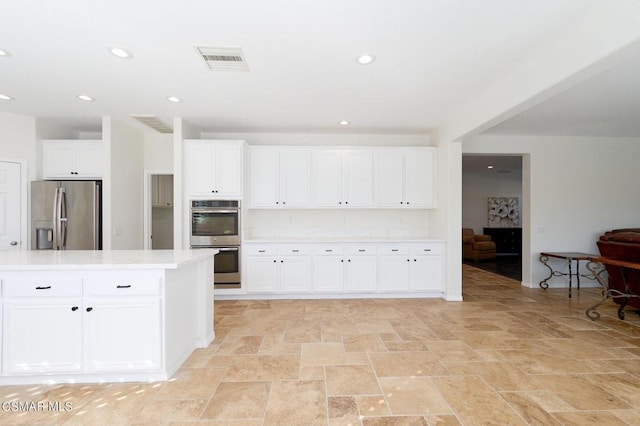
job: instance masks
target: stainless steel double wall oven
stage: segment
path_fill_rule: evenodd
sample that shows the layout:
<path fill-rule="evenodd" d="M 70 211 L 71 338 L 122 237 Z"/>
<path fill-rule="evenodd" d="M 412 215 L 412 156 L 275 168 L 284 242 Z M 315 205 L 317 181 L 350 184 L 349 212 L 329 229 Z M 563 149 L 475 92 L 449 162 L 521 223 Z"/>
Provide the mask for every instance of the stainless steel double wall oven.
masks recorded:
<path fill-rule="evenodd" d="M 236 200 L 191 200 L 191 220 L 190 245 L 192 249 L 203 248 L 214 248 L 220 251 L 214 258 L 214 280 L 215 288 L 240 288 L 241 284 L 240 261 L 241 257 L 240 222 L 241 218 L 240 201 Z"/>

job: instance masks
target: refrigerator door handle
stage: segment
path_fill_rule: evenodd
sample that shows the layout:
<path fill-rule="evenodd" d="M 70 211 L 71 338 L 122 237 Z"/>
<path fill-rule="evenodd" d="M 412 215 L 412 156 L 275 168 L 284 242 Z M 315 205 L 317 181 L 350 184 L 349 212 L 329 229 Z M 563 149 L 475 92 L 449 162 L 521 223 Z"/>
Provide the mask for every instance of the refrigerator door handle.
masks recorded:
<path fill-rule="evenodd" d="M 66 194 L 63 186 L 58 190 L 60 191 L 59 204 L 60 213 L 59 217 L 60 227 L 60 249 L 62 250 L 66 249 L 67 225 L 67 211 Z"/>
<path fill-rule="evenodd" d="M 58 186 L 55 190 L 53 204 L 53 217 L 52 215 L 53 221 L 53 250 L 59 250 L 59 217 L 58 213 L 59 211 L 58 207 L 59 203 L 59 189 Z"/>

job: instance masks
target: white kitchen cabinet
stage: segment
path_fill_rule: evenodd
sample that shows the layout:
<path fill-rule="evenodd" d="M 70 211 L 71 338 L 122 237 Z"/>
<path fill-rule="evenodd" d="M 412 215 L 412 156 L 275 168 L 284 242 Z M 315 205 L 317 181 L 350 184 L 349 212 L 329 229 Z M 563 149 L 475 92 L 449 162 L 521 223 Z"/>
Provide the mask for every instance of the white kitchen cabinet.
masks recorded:
<path fill-rule="evenodd" d="M 375 245 L 359 244 L 357 245 L 350 245 L 345 248 L 345 265 L 346 269 L 345 288 L 346 292 L 352 292 L 356 293 L 363 292 L 375 292 L 377 288 L 377 262 L 376 249 Z"/>
<path fill-rule="evenodd" d="M 410 278 L 410 289 L 413 291 L 435 291 L 439 292 L 444 290 L 443 275 L 443 245 L 427 244 L 416 244 L 410 246 L 411 271 Z"/>
<path fill-rule="evenodd" d="M 414 291 L 418 292 L 431 291 L 442 291 L 443 287 L 442 280 L 442 250 L 440 245 L 426 244 L 385 244 L 380 247 L 379 266 L 379 280 L 378 287 L 381 292 L 401 292 Z"/>
<path fill-rule="evenodd" d="M 246 286 L 248 292 L 308 292 L 311 288 L 311 260 L 309 253 L 308 245 L 262 246 L 258 245 L 244 248 L 249 254 L 246 258 Z"/>
<path fill-rule="evenodd" d="M 173 175 L 152 175 L 152 207 L 173 207 Z"/>
<path fill-rule="evenodd" d="M 106 298 L 89 298 L 85 300 L 84 314 L 84 334 L 86 345 L 86 361 L 85 370 L 105 372 L 112 371 L 135 371 L 156 370 L 162 367 L 161 312 L 160 301 L 159 297 L 144 297 Z"/>
<path fill-rule="evenodd" d="M 289 207 L 291 208 L 308 207 L 310 202 L 310 153 L 309 149 L 293 148 L 263 147 L 250 147 L 250 164 L 249 168 L 250 178 L 250 207 L 259 208 Z"/>
<path fill-rule="evenodd" d="M 333 149 L 315 149 L 312 155 L 312 205 L 320 207 L 372 207 L 372 151 L 368 149 L 351 150 Z"/>
<path fill-rule="evenodd" d="M 317 245 L 314 247 L 313 266 L 313 290 L 319 292 L 335 292 L 340 293 L 344 291 L 345 271 L 343 248 L 342 245 L 337 244 L 333 245 Z"/>
<path fill-rule="evenodd" d="M 187 196 L 213 199 L 218 198 L 242 198 L 243 177 L 243 155 L 244 143 L 240 141 L 190 140 L 184 140 L 184 165 Z"/>
<path fill-rule="evenodd" d="M 401 148 L 397 149 L 377 148 L 374 153 L 374 205 L 378 207 L 401 208 L 434 208 L 434 153 L 433 148 L 421 148 Z"/>
<path fill-rule="evenodd" d="M 102 144 L 102 140 L 43 140 L 43 179 L 72 179 L 76 180 L 89 179 L 101 179 L 103 174 L 102 164 L 103 160 Z"/>
<path fill-rule="evenodd" d="M 71 298 L 63 297 L 34 297 L 30 298 L 10 298 L 5 300 L 3 324 L 3 374 L 32 374 L 81 371 L 83 367 L 82 320 L 82 299 L 78 297 Z"/>
<path fill-rule="evenodd" d="M 410 267 L 411 263 L 408 246 L 404 244 L 385 245 L 380 249 L 379 260 L 379 276 L 378 289 L 382 292 L 405 292 L 409 290 L 410 286 Z"/>

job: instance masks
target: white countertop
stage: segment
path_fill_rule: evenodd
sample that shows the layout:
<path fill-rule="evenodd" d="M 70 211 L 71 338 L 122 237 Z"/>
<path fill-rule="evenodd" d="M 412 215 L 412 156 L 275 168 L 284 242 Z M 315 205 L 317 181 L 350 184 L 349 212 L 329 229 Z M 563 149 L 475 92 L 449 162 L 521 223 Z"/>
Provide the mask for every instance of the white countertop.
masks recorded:
<path fill-rule="evenodd" d="M 210 257 L 212 258 L 219 251 L 214 249 L 206 249 L 190 250 L 106 250 L 102 251 L 84 250 L 70 250 L 62 251 L 46 250 L 24 251 L 8 251 L 0 252 L 0 271 L 77 270 L 96 270 L 115 269 L 119 270 L 150 269 L 176 269 L 186 264 Z"/>
<path fill-rule="evenodd" d="M 438 239 L 419 238 L 409 237 L 284 237 L 264 238 L 259 238 L 243 239 L 243 243 L 299 243 L 383 243 L 444 243 L 446 240 Z"/>

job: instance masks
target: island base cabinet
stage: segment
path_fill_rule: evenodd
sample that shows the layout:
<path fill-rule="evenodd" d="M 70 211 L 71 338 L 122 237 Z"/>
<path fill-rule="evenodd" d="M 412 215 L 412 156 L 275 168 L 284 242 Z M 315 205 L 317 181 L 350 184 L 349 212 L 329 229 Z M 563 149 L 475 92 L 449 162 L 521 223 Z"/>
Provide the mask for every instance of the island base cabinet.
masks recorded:
<path fill-rule="evenodd" d="M 12 299 L 4 301 L 3 336 L 3 374 L 34 374 L 64 372 L 80 372 L 83 367 L 82 320 L 82 302 L 80 298 L 65 299 L 40 299 L 36 301 L 20 299 Z"/>
<path fill-rule="evenodd" d="M 134 371 L 157 370 L 162 367 L 161 314 L 160 298 L 129 298 L 108 300 L 96 299 L 90 299 L 85 302 L 85 312 L 86 370 L 103 372 L 112 371 Z"/>

